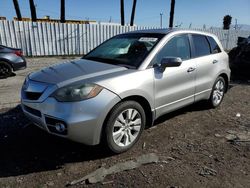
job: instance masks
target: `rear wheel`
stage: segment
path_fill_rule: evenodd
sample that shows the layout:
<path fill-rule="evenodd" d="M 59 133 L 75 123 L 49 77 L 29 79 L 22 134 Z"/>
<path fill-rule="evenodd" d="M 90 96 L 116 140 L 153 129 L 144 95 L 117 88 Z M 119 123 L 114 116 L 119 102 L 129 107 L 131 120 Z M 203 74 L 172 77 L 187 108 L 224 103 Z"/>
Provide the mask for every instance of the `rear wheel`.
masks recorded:
<path fill-rule="evenodd" d="M 223 77 L 218 77 L 215 82 L 213 87 L 209 101 L 210 106 L 214 108 L 218 107 L 221 103 L 224 97 L 225 92 L 226 90 L 226 86 L 225 81 Z"/>
<path fill-rule="evenodd" d="M 12 71 L 12 70 L 11 66 L 7 63 L 3 61 L 0 61 L 0 78 L 5 78 L 11 75 Z"/>
<path fill-rule="evenodd" d="M 141 134 L 144 129 L 146 121 L 145 114 L 144 110 L 140 104 L 134 101 L 127 101 L 120 103 L 113 108 L 107 121 L 107 125 L 105 131 L 105 136 L 107 145 L 110 150 L 115 153 L 121 153 L 126 151 L 133 147 L 136 142 L 138 141 Z"/>

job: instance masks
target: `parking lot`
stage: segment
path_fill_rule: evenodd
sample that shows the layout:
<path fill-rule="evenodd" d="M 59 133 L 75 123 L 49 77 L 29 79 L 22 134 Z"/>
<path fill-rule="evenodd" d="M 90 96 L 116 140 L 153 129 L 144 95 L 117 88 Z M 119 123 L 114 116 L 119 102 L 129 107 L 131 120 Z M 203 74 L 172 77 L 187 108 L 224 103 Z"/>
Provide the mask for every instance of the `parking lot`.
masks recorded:
<path fill-rule="evenodd" d="M 50 135 L 37 128 L 24 117 L 19 106 L 20 90 L 25 77 L 29 73 L 44 67 L 63 61 L 67 61 L 73 58 L 28 58 L 28 69 L 20 71 L 11 77 L 0 80 L 0 146 L 1 150 L 0 159 L 0 187 L 64 187 L 70 182 L 86 175 L 101 167 L 107 168 L 117 163 L 132 160 L 143 154 L 153 153 L 159 156 L 159 162 L 142 166 L 135 169 L 108 175 L 102 183 L 81 185 L 79 186 L 94 187 L 100 186 L 109 187 L 226 187 L 248 187 L 250 183 L 250 85 L 249 79 L 241 80 L 233 80 L 221 106 L 216 109 L 210 109 L 202 102 L 166 115 L 157 120 L 152 128 L 145 130 L 140 140 L 132 150 L 119 155 L 112 155 L 104 150 L 101 146 L 89 147 L 56 137 Z"/>

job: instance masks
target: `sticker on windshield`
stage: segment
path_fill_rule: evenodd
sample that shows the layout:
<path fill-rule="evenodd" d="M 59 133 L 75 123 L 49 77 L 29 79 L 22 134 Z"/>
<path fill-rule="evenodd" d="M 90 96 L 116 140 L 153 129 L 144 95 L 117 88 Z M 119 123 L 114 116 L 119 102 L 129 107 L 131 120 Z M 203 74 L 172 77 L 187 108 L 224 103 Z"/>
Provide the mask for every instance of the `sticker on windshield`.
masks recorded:
<path fill-rule="evenodd" d="M 138 40 L 141 42 L 156 42 L 158 39 L 159 38 L 147 37 L 142 37 Z"/>

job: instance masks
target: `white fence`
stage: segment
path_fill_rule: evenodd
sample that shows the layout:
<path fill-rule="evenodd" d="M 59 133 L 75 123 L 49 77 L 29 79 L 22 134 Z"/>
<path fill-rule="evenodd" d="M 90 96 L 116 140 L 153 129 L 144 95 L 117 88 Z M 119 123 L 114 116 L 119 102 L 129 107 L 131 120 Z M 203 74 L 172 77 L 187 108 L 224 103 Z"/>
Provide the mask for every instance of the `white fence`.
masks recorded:
<path fill-rule="evenodd" d="M 0 44 L 12 47 L 22 48 L 26 56 L 37 56 L 60 55 L 78 55 L 85 54 L 98 45 L 109 38 L 115 35 L 126 32 L 136 30 L 152 29 L 154 27 L 128 26 L 111 25 L 71 24 L 51 23 L 29 22 L 9 21 L 3 20 L 5 21 L 0 21 Z M 231 30 L 227 31 L 220 29 L 208 29 L 204 31 L 213 33 L 217 35 L 226 49 L 231 49 L 236 45 L 238 36 L 246 37 L 246 36 L 250 35 L 250 31 L 239 31 Z M 203 30 L 201 29 L 195 29 L 198 30 Z"/>

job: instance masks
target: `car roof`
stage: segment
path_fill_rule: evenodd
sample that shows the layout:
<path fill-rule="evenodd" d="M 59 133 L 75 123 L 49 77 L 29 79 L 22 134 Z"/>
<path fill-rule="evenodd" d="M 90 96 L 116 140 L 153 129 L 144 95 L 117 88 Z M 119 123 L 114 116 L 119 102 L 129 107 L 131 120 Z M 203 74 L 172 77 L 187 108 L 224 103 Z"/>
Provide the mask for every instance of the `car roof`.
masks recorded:
<path fill-rule="evenodd" d="M 157 34 L 167 34 L 171 32 L 178 30 L 176 29 L 147 29 L 143 30 L 139 30 L 128 32 L 131 33 L 151 33 L 154 34 L 152 33 Z"/>
<path fill-rule="evenodd" d="M 128 32 L 129 33 L 142 33 L 159 34 L 164 34 L 166 35 L 174 32 L 183 33 L 189 33 L 198 34 L 210 36 L 215 36 L 214 34 L 206 32 L 194 30 L 186 29 L 168 28 L 166 29 L 153 29 L 139 30 Z"/>

